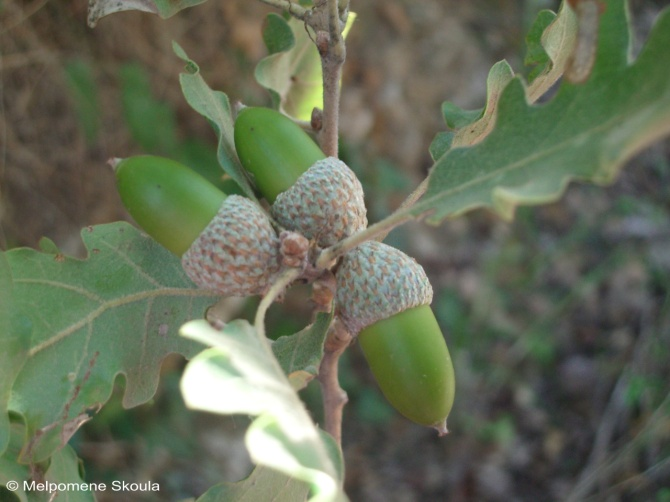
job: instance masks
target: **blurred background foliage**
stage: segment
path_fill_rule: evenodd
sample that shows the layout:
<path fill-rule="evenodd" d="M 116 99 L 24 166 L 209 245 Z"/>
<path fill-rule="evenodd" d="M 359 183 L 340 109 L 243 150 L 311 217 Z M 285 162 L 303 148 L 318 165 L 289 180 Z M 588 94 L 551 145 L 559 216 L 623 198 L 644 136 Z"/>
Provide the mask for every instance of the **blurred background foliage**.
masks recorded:
<path fill-rule="evenodd" d="M 449 424 L 452 433 L 444 439 L 399 417 L 381 397 L 357 347 L 351 347 L 342 362 L 342 384 L 351 399 L 345 411 L 343 447 L 347 466 L 346 489 L 353 501 L 520 501 L 555 500 L 670 501 L 670 210 L 670 145 L 666 140 L 635 158 L 611 188 L 573 185 L 562 200 L 544 207 L 520 208 L 513 223 L 506 223 L 481 210 L 433 229 L 417 223 L 393 231 L 386 241 L 410 253 L 426 268 L 435 288 L 434 308 L 448 340 L 457 371 L 457 399 Z M 272 11 L 257 2 L 213 0 L 164 22 L 148 14 L 122 13 L 103 19 L 94 31 L 86 27 L 86 2 L 2 0 L 0 7 L 0 247 L 35 246 L 44 234 L 69 254 L 81 255 L 80 227 L 128 218 L 120 204 L 106 160 L 148 152 L 180 159 L 218 183 L 226 183 L 216 163 L 215 138 L 207 123 L 189 108 L 180 93 L 178 78 L 182 63 L 172 54 L 170 40 L 177 40 L 198 63 L 209 85 L 246 104 L 269 104 L 269 95 L 252 80 L 255 63 L 266 54 L 260 32 L 264 15 Z M 386 2 L 351 2 L 359 17 L 349 36 L 342 108 L 342 155 L 364 182 L 371 222 L 392 212 L 425 174 L 430 162 L 428 147 L 435 133 L 442 128 L 440 105 L 445 99 L 471 109 L 483 105 L 487 70 L 503 56 L 521 73 L 526 29 L 540 8 L 556 8 L 556 2 L 535 0 L 397 0 Z M 152 480 L 161 483 L 161 497 L 138 496 L 132 500 L 175 500 L 198 495 L 215 482 L 242 478 L 251 467 L 241 439 L 247 420 L 194 413 L 184 408 L 178 388 L 182 359 L 166 360 L 160 390 L 152 402 L 132 410 L 122 410 L 123 377 L 119 377 L 112 401 L 72 439 L 91 482 Z M 269 331 L 275 337 L 295 332 L 310 320 L 303 289 L 297 288 L 270 311 Z M 664 1 L 636 0 L 632 2 L 638 49 Z M 227 316 L 253 317 L 254 299 L 223 303 Z M 321 416 L 318 384 L 311 384 L 302 394 L 317 422 Z"/>

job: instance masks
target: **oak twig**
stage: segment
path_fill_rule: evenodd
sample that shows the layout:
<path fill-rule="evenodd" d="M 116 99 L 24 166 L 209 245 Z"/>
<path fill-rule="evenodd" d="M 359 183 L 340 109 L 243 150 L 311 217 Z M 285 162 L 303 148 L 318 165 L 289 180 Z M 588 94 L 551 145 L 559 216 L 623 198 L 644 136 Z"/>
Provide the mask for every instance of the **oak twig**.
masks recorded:
<path fill-rule="evenodd" d="M 315 34 L 314 41 L 321 59 L 323 86 L 323 111 L 317 115 L 318 120 L 313 120 L 313 126 L 318 123 L 320 144 L 323 151 L 327 156 L 338 157 L 340 90 L 342 68 L 346 58 L 346 48 L 342 32 L 344 25 L 341 18 L 341 13 L 345 14 L 348 10 L 348 1 L 327 0 L 316 9 L 322 9 L 318 14 L 313 16 L 313 22 L 309 23 Z M 343 409 L 348 400 L 346 392 L 339 386 L 338 369 L 339 358 L 351 342 L 352 337 L 336 317 L 329 331 L 324 347 L 324 355 L 320 364 L 318 378 L 321 386 L 325 421 L 325 429 L 341 447 Z M 318 268 L 328 269 L 332 263 L 322 261 L 320 265 L 327 264 Z"/>
<path fill-rule="evenodd" d="M 342 67 L 346 58 L 346 50 L 340 20 L 340 13 L 337 0 L 327 0 L 327 15 L 324 19 L 328 19 L 320 26 L 314 26 L 316 32 L 315 43 L 321 58 L 323 81 L 323 110 L 320 137 L 321 148 L 327 156 L 338 157 L 340 82 L 342 74 Z"/>
<path fill-rule="evenodd" d="M 340 321 L 336 318 L 330 328 L 324 347 L 324 355 L 320 364 L 318 378 L 322 391 L 325 423 L 324 428 L 335 440 L 341 447 L 343 409 L 348 400 L 347 393 L 339 386 L 338 371 L 339 358 L 349 345 L 353 338 Z"/>
<path fill-rule="evenodd" d="M 321 59 L 323 82 L 323 110 L 314 117 L 311 126 L 318 125 L 319 145 L 327 156 L 338 157 L 340 90 L 342 69 L 346 56 L 346 48 L 342 33 L 348 12 L 348 0 L 324 0 L 315 3 L 313 8 L 305 9 L 290 0 L 260 0 L 264 3 L 285 10 L 295 17 L 304 21 L 314 34 L 313 39 Z M 347 401 L 347 395 L 339 385 L 338 376 L 338 363 L 340 357 L 353 338 L 337 319 L 331 325 L 324 348 L 324 355 L 320 365 L 318 378 L 322 389 L 325 417 L 325 430 L 341 445 L 342 416 L 343 408 Z M 280 280 L 259 307 L 255 323 L 258 333 L 264 333 L 263 322 L 265 311 L 272 301 L 268 297 L 273 296 L 281 289 Z M 316 269 L 328 270 L 332 262 L 319 259 Z M 289 277 L 286 277 L 285 285 L 290 283 Z"/>

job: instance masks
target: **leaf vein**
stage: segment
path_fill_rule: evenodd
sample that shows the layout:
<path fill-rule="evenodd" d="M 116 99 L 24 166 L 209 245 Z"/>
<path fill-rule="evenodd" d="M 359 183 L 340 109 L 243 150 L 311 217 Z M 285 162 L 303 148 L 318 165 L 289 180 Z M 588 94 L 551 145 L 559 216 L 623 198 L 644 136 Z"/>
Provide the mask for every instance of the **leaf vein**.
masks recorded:
<path fill-rule="evenodd" d="M 124 252 L 108 242 L 103 242 L 102 244 L 109 248 L 112 252 L 116 254 L 133 269 L 141 276 L 146 279 L 149 283 L 158 288 L 162 288 L 166 286 L 159 282 L 153 277 L 146 272 Z"/>
<path fill-rule="evenodd" d="M 574 135 L 562 142 L 555 144 L 553 147 L 542 149 L 537 153 L 524 156 L 524 157 L 492 171 L 485 173 L 448 190 L 442 190 L 425 199 L 421 202 L 412 208 L 408 208 L 407 213 L 423 212 L 422 207 L 427 206 L 432 207 L 432 203 L 441 199 L 469 189 L 473 186 L 484 183 L 489 180 L 509 172 L 524 168 L 545 158 L 550 157 L 556 152 L 566 148 L 575 143 L 580 144 L 584 144 L 584 139 L 588 139 L 592 135 L 600 132 L 605 131 L 621 118 L 617 115 L 609 120 L 601 123 L 596 127 L 583 131 L 579 134 Z"/>
<path fill-rule="evenodd" d="M 104 299 L 89 290 L 61 282 L 44 279 L 18 278 L 13 280 L 15 284 L 33 284 L 69 290 L 94 301 L 101 304 L 104 302 Z"/>
<path fill-rule="evenodd" d="M 103 314 L 111 309 L 147 299 L 152 299 L 156 297 L 167 297 L 172 296 L 181 297 L 186 296 L 190 297 L 197 296 L 211 296 L 211 292 L 205 290 L 172 288 L 165 288 L 158 290 L 145 291 L 121 297 L 104 303 L 84 317 L 78 321 L 66 327 L 57 333 L 31 348 L 28 353 L 28 357 L 32 357 L 39 352 L 54 345 L 62 340 L 75 333 L 88 323 L 92 323 Z"/>

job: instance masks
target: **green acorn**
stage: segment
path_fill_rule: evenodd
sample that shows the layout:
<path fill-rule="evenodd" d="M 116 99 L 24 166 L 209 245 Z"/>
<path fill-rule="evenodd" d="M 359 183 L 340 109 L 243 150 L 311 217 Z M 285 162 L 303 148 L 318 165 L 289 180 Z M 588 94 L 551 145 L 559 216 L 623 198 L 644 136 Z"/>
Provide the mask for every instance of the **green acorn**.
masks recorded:
<path fill-rule="evenodd" d="M 246 107 L 239 112 L 234 125 L 234 140 L 237 154 L 243 167 L 253 176 L 254 182 L 260 193 L 272 204 L 279 193 L 283 192 L 293 185 L 299 176 L 304 173 L 315 161 L 325 158 L 325 154 L 306 132 L 290 118 L 273 109 L 261 107 Z"/>
<path fill-rule="evenodd" d="M 227 296 L 243 296 L 263 294 L 272 283 L 280 267 L 279 239 L 266 214 L 253 202 L 238 195 L 227 196 L 198 174 L 184 165 L 167 158 L 152 156 L 135 156 L 114 163 L 117 185 L 124 206 L 139 225 L 157 241 L 182 259 L 182 266 L 193 282 L 200 287 Z"/>
<path fill-rule="evenodd" d="M 446 420 L 453 404 L 455 388 L 453 366 L 445 340 L 429 304 L 432 300 L 432 288 L 422 267 L 413 259 L 395 248 L 376 241 L 368 241 L 347 252 L 337 270 L 336 313 L 350 332 L 357 337 L 369 365 L 382 391 L 390 403 L 402 414 L 416 423 L 436 428 L 441 435 L 447 433 Z"/>
<path fill-rule="evenodd" d="M 250 107 L 242 110 L 237 117 L 234 128 L 234 137 L 237 153 L 244 168 L 251 174 L 259 191 L 272 205 L 272 215 L 284 228 L 300 233 L 324 248 L 368 226 L 362 186 L 355 175 L 342 161 L 334 158 L 327 158 L 308 134 L 289 118 L 276 110 L 259 107 Z"/>
<path fill-rule="evenodd" d="M 309 239 L 315 240 L 320 247 L 330 246 L 360 230 L 364 229 L 367 225 L 366 211 L 362 186 L 353 171 L 343 162 L 333 157 L 328 157 L 313 164 L 306 172 L 302 174 L 290 188 L 278 195 L 271 209 L 272 214 L 279 224 L 289 229 L 300 233 Z"/>
<path fill-rule="evenodd" d="M 122 159 L 116 159 L 112 162 L 115 173 L 118 191 L 124 206 L 140 227 L 162 245 L 178 256 L 182 256 L 201 232 L 210 222 L 226 199 L 226 195 L 203 177 L 186 166 L 169 158 L 149 155 L 141 155 Z"/>

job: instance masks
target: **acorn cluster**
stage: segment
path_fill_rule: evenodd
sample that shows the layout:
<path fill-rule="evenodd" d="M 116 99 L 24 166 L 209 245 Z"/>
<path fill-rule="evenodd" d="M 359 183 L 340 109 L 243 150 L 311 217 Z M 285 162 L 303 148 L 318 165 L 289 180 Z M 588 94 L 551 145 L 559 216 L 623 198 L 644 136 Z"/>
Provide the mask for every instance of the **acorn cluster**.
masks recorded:
<path fill-rule="evenodd" d="M 269 214 L 256 202 L 239 195 L 226 195 L 184 166 L 156 157 L 136 157 L 119 162 L 115 169 L 120 194 L 130 213 L 143 228 L 166 247 L 181 257 L 184 271 L 196 285 L 225 296 L 263 295 L 272 285 L 284 266 L 316 267 L 308 262 L 307 256 L 319 256 L 317 252 L 367 228 L 367 219 L 362 185 L 345 162 L 324 155 L 308 135 L 288 118 L 270 109 L 250 108 L 240 112 L 235 124 L 235 145 L 241 163 L 249 173 L 261 195 L 270 203 Z M 453 401 L 453 369 L 441 332 L 429 307 L 433 292 L 424 270 L 416 261 L 397 249 L 377 241 L 367 241 L 346 253 L 335 266 L 335 313 L 349 332 L 357 337 L 384 394 L 399 411 L 414 421 L 446 432 L 446 417 Z M 422 350 L 418 339 L 430 337 L 429 350 Z M 303 259 L 295 259 L 302 242 L 305 248 Z M 405 372 L 398 381 L 397 368 Z"/>
<path fill-rule="evenodd" d="M 201 288 L 213 290 L 224 296 L 242 296 L 262 294 L 271 286 L 281 268 L 282 258 L 280 239 L 267 214 L 255 203 L 241 196 L 232 195 L 227 197 L 218 212 L 182 257 L 182 266 L 191 280 Z M 367 227 L 367 220 L 362 186 L 353 172 L 345 163 L 335 158 L 329 157 L 317 161 L 311 166 L 286 190 L 278 194 L 270 209 L 270 214 L 281 228 L 295 232 L 305 237 L 312 247 L 325 248 Z"/>

